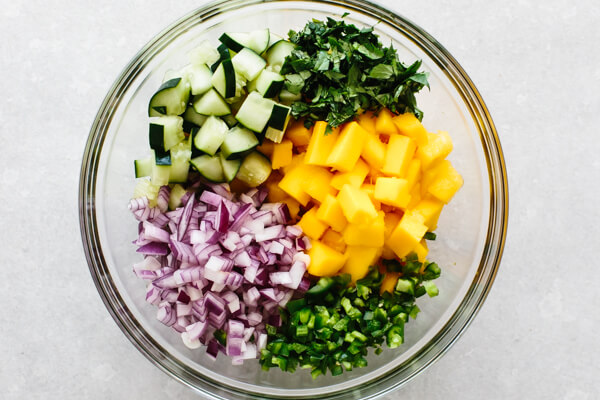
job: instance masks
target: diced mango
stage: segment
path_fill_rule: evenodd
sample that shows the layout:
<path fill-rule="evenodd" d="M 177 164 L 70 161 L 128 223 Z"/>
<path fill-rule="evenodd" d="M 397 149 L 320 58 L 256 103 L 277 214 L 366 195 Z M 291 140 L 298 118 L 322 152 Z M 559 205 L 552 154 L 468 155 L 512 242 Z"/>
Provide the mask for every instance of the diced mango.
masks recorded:
<path fill-rule="evenodd" d="M 431 184 L 436 178 L 438 174 L 449 162 L 448 160 L 443 160 L 434 166 L 422 172 L 422 177 L 420 182 L 421 190 L 421 196 L 424 197 L 428 194 L 428 189 Z"/>
<path fill-rule="evenodd" d="M 330 247 L 318 241 L 314 240 L 311 243 L 311 247 L 307 252 L 311 260 L 308 267 L 309 274 L 316 276 L 331 276 L 337 273 L 343 266 L 346 260 L 346 256 L 342 253 L 336 251 Z"/>
<path fill-rule="evenodd" d="M 367 111 L 357 117 L 357 122 L 367 131 L 371 133 L 375 133 L 376 131 L 376 120 L 377 118 L 372 111 Z"/>
<path fill-rule="evenodd" d="M 304 206 L 307 204 L 311 197 L 304 191 L 304 183 L 310 179 L 310 166 L 304 164 L 300 164 L 288 172 L 287 171 L 279 183 L 279 187 Z"/>
<path fill-rule="evenodd" d="M 327 194 L 321 204 L 316 215 L 319 219 L 331 227 L 334 231 L 341 232 L 343 231 L 347 224 L 347 221 L 344 215 L 340 204 L 337 198 L 329 194 Z"/>
<path fill-rule="evenodd" d="M 275 144 L 273 141 L 266 139 L 263 143 L 256 148 L 256 149 L 264 155 L 270 158 L 272 156 Z"/>
<path fill-rule="evenodd" d="M 304 187 L 304 191 L 314 199 L 321 203 L 327 195 L 336 195 L 337 191 L 331 184 L 333 174 L 326 169 L 321 167 L 311 166 L 310 168 L 311 174 L 310 178 L 303 183 Z"/>
<path fill-rule="evenodd" d="M 422 263 L 426 261 L 426 259 L 428 252 L 428 247 L 425 239 L 422 239 L 416 246 L 414 250 L 418 258 L 418 261 Z"/>
<path fill-rule="evenodd" d="M 403 258 L 415 249 L 427 231 L 427 226 L 423 224 L 424 219 L 419 213 L 405 213 L 399 223 L 390 236 L 387 241 L 387 244 L 399 258 Z"/>
<path fill-rule="evenodd" d="M 278 169 L 285 166 L 292 164 L 292 157 L 293 153 L 292 151 L 293 147 L 293 143 L 288 139 L 284 139 L 279 143 L 274 144 L 272 153 L 271 158 L 271 164 L 273 169 Z"/>
<path fill-rule="evenodd" d="M 279 187 L 277 182 L 271 181 L 273 182 L 267 182 L 266 185 L 268 192 L 267 200 L 274 203 L 283 201 L 286 198 L 288 198 L 288 194 Z"/>
<path fill-rule="evenodd" d="M 377 212 L 368 195 L 357 187 L 347 184 L 342 187 L 337 197 L 343 211 L 344 215 L 349 222 L 357 224 L 369 222 L 378 216 Z"/>
<path fill-rule="evenodd" d="M 406 177 L 408 184 L 409 190 L 412 190 L 415 184 L 420 180 L 421 174 L 421 162 L 418 158 L 413 158 L 410 162 L 407 170 Z"/>
<path fill-rule="evenodd" d="M 427 144 L 420 146 L 416 154 L 422 163 L 422 169 L 424 170 L 428 169 L 447 157 L 453 149 L 453 143 L 448 133 L 444 131 L 439 131 L 437 135 L 430 135 L 430 138 Z"/>
<path fill-rule="evenodd" d="M 344 126 L 332 150 L 327 159 L 326 165 L 327 165 L 339 171 L 346 172 L 351 171 L 354 167 L 359 158 L 364 146 L 365 139 L 367 138 L 368 132 L 364 129 L 356 122 L 352 121 L 344 125 Z"/>
<path fill-rule="evenodd" d="M 410 194 L 410 200 L 406 208 L 410 210 L 414 209 L 419 202 L 420 202 L 422 198 L 421 189 L 420 183 L 418 183 L 412 187 Z"/>
<path fill-rule="evenodd" d="M 366 138 L 361 154 L 362 158 L 366 160 L 373 169 L 379 170 L 383 167 L 384 163 L 386 150 L 386 146 L 380 141 L 378 135 L 369 133 Z"/>
<path fill-rule="evenodd" d="M 437 227 L 437 223 L 442 210 L 444 205 L 444 203 L 435 198 L 429 197 L 421 200 L 415 207 L 411 212 L 420 214 L 424 220 L 424 224 L 428 227 L 430 231 L 434 231 Z"/>
<path fill-rule="evenodd" d="M 321 242 L 335 250 L 343 254 L 346 250 L 346 245 L 341 234 L 331 229 L 329 229 L 322 235 Z"/>
<path fill-rule="evenodd" d="M 384 237 L 386 241 L 389 237 L 400 221 L 402 217 L 403 216 L 399 213 L 386 213 L 384 217 Z"/>
<path fill-rule="evenodd" d="M 289 165 L 282 167 L 281 171 L 284 175 L 286 174 L 293 169 L 300 165 L 304 163 L 305 153 L 300 153 L 302 154 L 293 155 L 292 157 L 292 161 Z"/>
<path fill-rule="evenodd" d="M 296 221 L 297 220 L 300 208 L 300 203 L 296 200 L 290 197 L 286 198 L 281 201 L 286 204 L 288 207 L 292 221 Z"/>
<path fill-rule="evenodd" d="M 410 196 L 408 188 L 408 181 L 402 178 L 388 177 L 378 177 L 376 181 L 374 195 L 375 199 L 382 203 L 403 209 L 406 208 L 410 200 Z"/>
<path fill-rule="evenodd" d="M 298 222 L 298 226 L 302 229 L 303 233 L 312 239 L 317 240 L 324 234 L 328 227 L 325 223 L 318 219 L 316 215 L 317 211 L 317 207 L 313 207 L 303 215 L 300 221 Z"/>
<path fill-rule="evenodd" d="M 444 163 L 433 182 L 429 185 L 428 190 L 429 193 L 443 202 L 447 204 L 455 194 L 463 185 L 463 178 L 449 162 Z"/>
<path fill-rule="evenodd" d="M 384 164 L 382 171 L 384 174 L 400 177 L 404 177 L 408 168 L 410 162 L 415 154 L 416 146 L 415 142 L 411 139 L 402 135 L 395 135 L 390 137 L 389 144 L 388 142 Z"/>
<path fill-rule="evenodd" d="M 382 294 L 386 291 L 390 292 L 391 293 L 393 292 L 396 286 L 399 276 L 400 278 L 400 273 L 396 272 L 386 272 L 384 278 L 380 287 L 380 293 Z"/>
<path fill-rule="evenodd" d="M 310 140 L 312 131 L 312 127 L 308 130 L 304 125 L 304 120 L 298 120 L 288 126 L 285 132 L 285 136 L 284 137 L 292 141 L 293 145 L 297 147 L 307 146 Z"/>
<path fill-rule="evenodd" d="M 394 135 L 398 133 L 396 126 L 393 121 L 394 116 L 387 108 L 382 108 L 379 113 L 376 122 L 376 132 L 387 135 Z"/>
<path fill-rule="evenodd" d="M 375 185 L 371 184 L 363 184 L 360 189 L 367 193 L 372 202 L 377 211 L 381 210 L 381 205 L 380 201 L 375 198 Z"/>
<path fill-rule="evenodd" d="M 384 221 L 385 212 L 379 212 L 376 218 L 365 223 L 349 223 L 342 234 L 347 245 L 377 247 L 382 247 L 384 243 L 385 224 Z"/>
<path fill-rule="evenodd" d="M 339 135 L 339 127 L 331 128 L 331 132 L 327 133 L 327 122 L 321 121 L 317 121 L 313 127 L 313 132 L 309 142 L 304 161 L 306 164 L 325 166 L 327 165 L 327 160 L 336 142 Z"/>
<path fill-rule="evenodd" d="M 346 261 L 339 273 L 347 273 L 351 275 L 353 283 L 366 276 L 370 266 L 374 265 L 379 257 L 382 249 L 377 247 L 353 246 L 348 246 L 345 253 L 346 257 Z"/>
<path fill-rule="evenodd" d="M 419 146 L 423 146 L 427 143 L 428 139 L 426 130 L 420 121 L 411 113 L 406 113 L 394 117 L 393 121 L 397 128 L 400 134 L 407 136 L 413 139 Z"/>
<path fill-rule="evenodd" d="M 360 158 L 355 165 L 354 170 L 347 172 L 336 172 L 331 182 L 331 184 L 335 189 L 340 190 L 345 184 L 349 184 L 353 186 L 360 187 L 365 179 L 369 171 L 369 166 Z"/>

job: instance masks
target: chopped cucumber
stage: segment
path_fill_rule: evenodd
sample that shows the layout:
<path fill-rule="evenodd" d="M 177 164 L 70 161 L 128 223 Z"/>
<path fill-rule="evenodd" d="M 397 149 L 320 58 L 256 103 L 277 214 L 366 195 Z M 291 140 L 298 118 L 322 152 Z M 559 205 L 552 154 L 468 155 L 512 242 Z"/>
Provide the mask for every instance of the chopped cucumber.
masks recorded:
<path fill-rule="evenodd" d="M 152 118 L 149 127 L 149 137 L 150 147 L 155 150 L 165 152 L 180 142 L 184 139 L 183 128 L 183 119 L 178 116 L 164 116 Z"/>
<path fill-rule="evenodd" d="M 204 115 L 210 115 L 221 116 L 225 115 L 230 114 L 230 108 L 227 102 L 221 97 L 217 91 L 213 88 L 207 92 L 197 99 L 194 99 L 193 107 L 196 113 Z"/>
<path fill-rule="evenodd" d="M 244 48 L 239 52 L 231 59 L 234 69 L 248 80 L 252 80 L 256 78 L 266 66 L 266 61 L 259 55 L 253 51 L 247 48 Z"/>
<path fill-rule="evenodd" d="M 190 93 L 190 85 L 188 81 L 185 77 L 175 77 L 164 82 L 155 93 L 150 100 L 148 108 L 148 116 L 153 117 L 164 115 L 179 115 L 184 112 L 188 102 Z"/>
<path fill-rule="evenodd" d="M 172 163 L 169 176 L 169 183 L 183 183 L 187 181 L 189 169 L 189 163 L 192 155 L 191 146 L 191 135 L 187 140 L 170 149 Z"/>
<path fill-rule="evenodd" d="M 269 37 L 270 35 L 268 48 L 270 48 L 275 44 L 283 39 L 282 37 L 272 32 L 269 32 Z"/>
<path fill-rule="evenodd" d="M 222 117 L 221 117 L 224 121 L 230 128 L 238 124 L 238 122 L 232 114 L 229 114 Z"/>
<path fill-rule="evenodd" d="M 212 64 L 210 68 L 214 72 L 223 60 L 229 59 L 231 58 L 231 54 L 229 49 L 223 44 L 222 44 L 217 47 L 217 51 L 219 55 L 219 57 L 217 61 Z"/>
<path fill-rule="evenodd" d="M 270 34 L 269 29 L 264 29 L 250 32 L 228 33 L 224 33 L 218 39 L 230 49 L 236 52 L 240 52 L 245 47 L 252 50 L 258 54 L 262 54 L 268 47 L 270 39 Z"/>
<path fill-rule="evenodd" d="M 265 128 L 271 116 L 275 102 L 269 99 L 265 99 L 257 92 L 251 92 L 247 97 L 238 111 L 236 115 L 236 119 L 245 126 L 255 132 L 262 132 Z"/>
<path fill-rule="evenodd" d="M 209 180 L 213 182 L 224 182 L 225 179 L 222 164 L 221 166 L 220 156 L 202 155 L 191 160 L 190 163 L 202 176 Z"/>
<path fill-rule="evenodd" d="M 280 143 L 284 135 L 285 130 L 289 121 L 291 108 L 287 106 L 279 104 L 275 104 L 273 107 L 273 111 L 267 125 L 267 128 L 265 133 L 265 137 L 271 140 L 276 143 Z"/>
<path fill-rule="evenodd" d="M 242 161 L 241 159 L 228 160 L 224 157 L 222 152 L 219 153 L 221 164 L 223 171 L 224 177 L 227 182 L 231 182 L 236 176 L 240 168 Z"/>
<path fill-rule="evenodd" d="M 194 146 L 199 150 L 212 156 L 215 154 L 223 142 L 229 129 L 226 123 L 220 118 L 213 116 L 209 116 L 194 138 Z"/>
<path fill-rule="evenodd" d="M 260 144 L 253 132 L 239 125 L 236 125 L 229 130 L 225 136 L 221 148 L 221 152 L 225 159 L 235 159 L 242 158 Z"/>
<path fill-rule="evenodd" d="M 278 73 L 265 69 L 263 69 L 256 79 L 248 84 L 248 91 L 257 90 L 263 97 L 268 98 L 272 98 L 278 95 L 283 87 L 284 77 Z"/>
<path fill-rule="evenodd" d="M 211 70 L 204 63 L 199 65 L 189 65 L 182 70 L 182 72 L 186 77 L 190 84 L 191 95 L 199 95 L 204 93 L 208 91 L 212 86 L 211 82 L 212 74 Z"/>
<path fill-rule="evenodd" d="M 199 127 L 203 125 L 207 118 L 207 116 L 205 115 L 200 114 L 195 111 L 194 107 L 188 107 L 183 115 L 184 122 L 186 121 L 193 124 L 194 125 Z"/>
<path fill-rule="evenodd" d="M 298 94 L 294 94 L 285 89 L 282 89 L 279 93 L 279 98 L 280 102 L 286 105 L 290 105 L 295 101 L 300 100 L 302 97 L 300 93 Z"/>
<path fill-rule="evenodd" d="M 170 150 L 165 151 L 159 150 L 151 150 L 153 154 L 154 162 L 157 165 L 164 165 L 168 166 L 172 164 L 171 158 L 171 154 Z"/>
<path fill-rule="evenodd" d="M 150 179 L 144 178 L 138 180 L 134 189 L 133 198 L 137 198 L 146 197 L 148 200 L 151 207 L 155 206 L 160 186 L 152 183 Z"/>
<path fill-rule="evenodd" d="M 211 65 L 218 61 L 220 57 L 219 51 L 212 46 L 208 40 L 205 40 L 196 47 L 189 52 L 188 56 L 192 65 Z"/>
<path fill-rule="evenodd" d="M 227 99 L 236 96 L 236 75 L 235 71 L 234 66 L 231 59 L 226 59 L 221 62 L 214 72 L 211 79 L 211 84 L 223 98 Z"/>
<path fill-rule="evenodd" d="M 266 58 L 267 62 L 270 66 L 282 66 L 287 56 L 289 56 L 295 48 L 294 44 L 288 41 L 280 40 L 269 48 L 266 54 Z"/>
<path fill-rule="evenodd" d="M 272 170 L 269 160 L 260 153 L 256 151 L 254 151 L 247 156 L 242 163 L 236 177 L 251 187 L 255 187 L 266 181 Z"/>
<path fill-rule="evenodd" d="M 135 178 L 147 177 L 151 175 L 152 167 L 154 163 L 154 157 L 151 156 L 143 159 L 139 159 L 134 161 L 135 169 Z"/>
<path fill-rule="evenodd" d="M 153 164 L 152 168 L 151 177 L 152 184 L 159 186 L 167 185 L 169 182 L 169 178 L 171 166 L 167 165 L 161 165 Z"/>

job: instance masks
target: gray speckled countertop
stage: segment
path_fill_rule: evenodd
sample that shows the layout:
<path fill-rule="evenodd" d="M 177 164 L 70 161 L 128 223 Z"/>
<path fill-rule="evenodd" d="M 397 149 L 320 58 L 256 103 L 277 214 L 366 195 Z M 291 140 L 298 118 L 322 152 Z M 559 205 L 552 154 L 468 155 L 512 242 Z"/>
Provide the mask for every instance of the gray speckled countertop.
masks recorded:
<path fill-rule="evenodd" d="M 437 38 L 465 68 L 487 102 L 501 138 L 508 169 L 510 196 L 509 232 L 503 261 L 492 292 L 472 325 L 443 358 L 387 399 L 564 399 L 591 400 L 600 398 L 599 283 L 598 267 L 600 172 L 600 127 L 600 8 L 596 1 L 535 0 L 474 2 L 463 0 L 427 2 L 381 1 L 383 5 L 405 15 Z M 130 344 L 110 317 L 95 290 L 86 265 L 79 234 L 77 206 L 78 173 L 87 132 L 106 91 L 125 64 L 156 32 L 203 1 L 49 1 L 5 1 L 0 9 L 0 70 L 3 76 L 0 100 L 0 221 L 0 253 L 2 306 L 0 313 L 0 399 L 195 399 L 198 395 L 155 368 Z"/>

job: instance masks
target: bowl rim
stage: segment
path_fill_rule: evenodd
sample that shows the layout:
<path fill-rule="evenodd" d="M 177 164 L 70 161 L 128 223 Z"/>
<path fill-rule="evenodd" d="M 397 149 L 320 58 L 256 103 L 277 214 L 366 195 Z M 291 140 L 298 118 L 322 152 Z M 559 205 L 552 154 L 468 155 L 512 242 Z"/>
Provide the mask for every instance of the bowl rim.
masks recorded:
<path fill-rule="evenodd" d="M 440 68 L 454 86 L 469 110 L 480 136 L 486 161 L 490 188 L 490 209 L 486 243 L 475 277 L 457 309 L 435 336 L 410 358 L 384 375 L 362 384 L 360 388 L 354 387 L 316 397 L 326 399 L 342 399 L 351 393 L 369 398 L 378 397 L 396 389 L 409 381 L 446 353 L 472 322 L 488 295 L 498 270 L 506 240 L 508 217 L 508 183 L 505 163 L 498 135 L 490 114 L 478 90 L 461 66 L 441 44 L 421 28 L 407 19 L 374 3 L 360 0 L 317 0 L 310 2 L 339 6 L 384 21 L 418 45 Z M 220 0 L 205 5 L 184 15 L 155 36 L 135 55 L 112 85 L 104 99 L 93 122 L 85 147 L 80 173 L 79 194 L 79 215 L 81 236 L 87 263 L 95 285 L 108 311 L 124 334 L 144 356 L 170 376 L 210 398 L 218 399 L 241 395 L 245 398 L 264 398 L 264 393 L 251 393 L 216 382 L 194 373 L 182 363 L 175 359 L 145 331 L 130 313 L 126 304 L 115 288 L 103 253 L 97 228 L 95 200 L 97 173 L 104 140 L 124 93 L 147 61 L 198 19 L 204 20 L 232 9 L 266 3 L 295 2 L 287 0 Z M 397 379 L 404 366 L 420 363 L 408 372 L 403 379 Z"/>

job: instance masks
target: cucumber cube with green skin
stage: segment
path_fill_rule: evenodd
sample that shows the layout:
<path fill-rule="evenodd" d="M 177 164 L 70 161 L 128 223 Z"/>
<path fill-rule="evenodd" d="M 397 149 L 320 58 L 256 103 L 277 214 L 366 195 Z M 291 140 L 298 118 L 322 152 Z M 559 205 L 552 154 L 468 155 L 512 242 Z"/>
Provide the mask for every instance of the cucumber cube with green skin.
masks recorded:
<path fill-rule="evenodd" d="M 210 155 L 215 155 L 223 142 L 229 129 L 226 123 L 222 119 L 210 115 L 194 137 L 194 146 L 203 152 Z"/>
<path fill-rule="evenodd" d="M 195 48 L 191 50 L 188 54 L 188 56 L 192 65 L 211 65 L 219 61 L 220 56 L 219 52 L 208 40 L 204 40 Z"/>
<path fill-rule="evenodd" d="M 272 114 L 273 108 L 276 103 L 272 100 L 263 98 L 258 92 L 251 92 L 246 98 L 242 104 L 236 115 L 236 119 L 247 128 L 255 132 L 262 132 L 265 128 Z"/>
<path fill-rule="evenodd" d="M 148 115 L 151 117 L 156 117 L 164 115 L 180 115 L 185 111 L 190 95 L 190 84 L 185 77 L 175 77 L 163 83 L 155 93 L 150 100 L 148 108 Z"/>
<path fill-rule="evenodd" d="M 245 32 L 225 33 L 220 36 L 219 40 L 230 49 L 235 52 L 240 52 L 244 47 L 252 50 L 258 54 L 262 54 L 266 50 L 269 45 L 270 39 L 270 34 L 269 29 L 263 29 L 250 32 Z"/>
<path fill-rule="evenodd" d="M 208 91 L 212 87 L 211 80 L 213 75 L 211 71 L 208 66 L 204 64 L 205 65 L 189 65 L 182 69 L 182 73 L 187 79 L 190 84 L 190 90 L 192 95 L 199 95 L 204 93 Z"/>
<path fill-rule="evenodd" d="M 211 84 L 223 98 L 231 98 L 240 94 L 235 92 L 237 92 L 236 81 L 236 73 L 231 59 L 226 59 L 221 62 L 214 72 L 211 78 Z"/>
<path fill-rule="evenodd" d="M 221 152 L 225 159 L 237 159 L 242 158 L 251 152 L 254 148 L 258 146 L 259 142 L 253 132 L 246 128 L 240 125 L 236 125 L 227 132 L 221 147 Z"/>
<path fill-rule="evenodd" d="M 266 66 L 266 61 L 259 55 L 248 48 L 244 48 L 231 59 L 234 69 L 248 80 L 252 80 L 256 78 Z"/>
<path fill-rule="evenodd" d="M 219 183 L 224 182 L 225 179 L 221 162 L 219 156 L 202 155 L 191 160 L 190 163 L 203 177 L 213 182 Z"/>
<path fill-rule="evenodd" d="M 197 98 L 195 96 L 193 103 L 193 107 L 196 113 L 203 115 L 208 115 L 223 116 L 231 113 L 229 104 L 225 101 L 217 91 L 214 88 Z"/>
<path fill-rule="evenodd" d="M 254 151 L 244 158 L 239 171 L 237 174 L 237 178 L 251 187 L 259 186 L 262 183 L 268 178 L 272 170 L 270 161 L 257 151 Z"/>
<path fill-rule="evenodd" d="M 163 116 L 159 117 L 151 118 L 149 128 L 149 143 L 151 149 L 161 152 L 165 152 L 182 141 L 185 137 L 183 130 L 183 119 L 178 116 Z"/>

